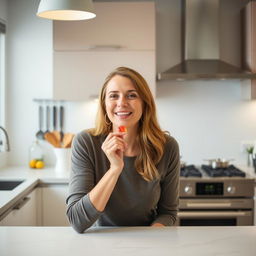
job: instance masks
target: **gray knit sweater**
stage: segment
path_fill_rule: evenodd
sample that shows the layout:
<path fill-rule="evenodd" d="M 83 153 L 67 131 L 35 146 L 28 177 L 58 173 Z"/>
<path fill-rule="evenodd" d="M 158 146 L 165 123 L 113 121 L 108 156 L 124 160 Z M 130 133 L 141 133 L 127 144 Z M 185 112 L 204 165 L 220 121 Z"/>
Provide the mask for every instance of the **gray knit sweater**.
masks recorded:
<path fill-rule="evenodd" d="M 76 135 L 73 141 L 72 152 L 72 168 L 69 186 L 69 194 L 67 198 L 67 215 L 71 224 L 76 231 L 80 233 L 94 224 L 102 226 L 146 226 L 156 222 L 169 226 L 174 224 L 177 215 L 178 203 L 180 164 L 179 148 L 176 140 L 172 137 L 168 137 L 164 150 L 164 154 L 157 167 L 160 174 L 160 179 L 149 182 L 145 181 L 136 171 L 134 167 L 134 162 L 137 157 L 124 157 L 124 168 L 120 176 L 108 202 L 103 212 L 98 212 L 89 199 L 88 194 L 108 170 L 110 166 L 109 162 L 101 147 L 106 136 L 93 136 L 85 131 L 83 131 Z"/>

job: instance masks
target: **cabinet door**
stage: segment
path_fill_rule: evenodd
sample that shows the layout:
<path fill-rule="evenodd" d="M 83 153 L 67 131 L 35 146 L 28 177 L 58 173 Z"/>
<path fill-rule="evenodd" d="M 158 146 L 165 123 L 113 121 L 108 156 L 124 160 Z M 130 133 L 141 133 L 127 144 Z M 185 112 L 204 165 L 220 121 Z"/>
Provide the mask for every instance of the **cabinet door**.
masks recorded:
<path fill-rule="evenodd" d="M 244 29 L 243 27 L 244 33 L 243 41 L 245 48 L 244 46 L 244 51 L 243 53 L 245 58 L 244 59 L 245 63 L 244 64 L 247 69 L 250 70 L 255 73 L 256 71 L 256 49 L 255 51 L 256 37 L 255 27 L 256 23 L 256 2 L 254 1 L 250 1 L 246 6 L 243 11 L 244 13 Z"/>
<path fill-rule="evenodd" d="M 106 2 L 102 3 L 94 3 L 95 10 L 97 17 L 91 20 L 67 22 L 63 21 L 54 21 L 54 25 L 53 29 L 54 33 L 54 50 L 57 51 L 87 50 L 99 46 L 115 46 L 131 50 L 155 50 L 155 2 Z"/>
<path fill-rule="evenodd" d="M 0 221 L 0 226 L 19 226 L 21 222 L 20 220 L 21 218 L 19 212 L 15 210 L 12 210 L 12 211 Z"/>
<path fill-rule="evenodd" d="M 247 69 L 255 73 L 256 71 L 256 34 L 255 30 L 256 22 L 256 1 L 250 1 L 242 11 L 243 13 L 242 17 L 244 18 L 243 21 L 243 35 L 242 39 L 243 49 L 242 55 L 243 53 L 243 66 Z M 247 100 L 256 99 L 256 79 L 251 79 L 253 80 L 246 81 L 242 81 L 241 86 L 242 84 L 242 90 L 243 98 Z"/>
<path fill-rule="evenodd" d="M 67 195 L 68 189 L 68 185 L 50 185 L 42 188 L 42 225 L 45 226 L 69 226 L 69 224 L 68 220 L 66 216 L 66 206 L 65 202 Z"/>
<path fill-rule="evenodd" d="M 36 226 L 37 224 L 37 189 L 34 189 L 31 193 L 26 196 L 15 205 L 11 211 L 0 223 L 1 226 Z"/>
<path fill-rule="evenodd" d="M 103 84 L 105 78 L 114 68 L 121 66 L 126 66 L 134 69 L 140 73 L 147 81 L 151 89 L 153 95 L 155 96 L 156 81 L 155 76 L 155 69 L 156 65 L 155 60 L 155 51 L 91 51 L 85 52 L 54 52 L 54 99 L 59 100 L 87 100 L 91 96 L 99 95 L 99 91 Z"/>

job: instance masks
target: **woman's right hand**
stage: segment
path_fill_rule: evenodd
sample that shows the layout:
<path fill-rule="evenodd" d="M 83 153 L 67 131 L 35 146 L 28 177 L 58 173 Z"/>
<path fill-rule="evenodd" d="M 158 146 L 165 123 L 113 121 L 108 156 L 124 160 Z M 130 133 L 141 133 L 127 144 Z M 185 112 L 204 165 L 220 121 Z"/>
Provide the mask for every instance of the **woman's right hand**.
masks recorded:
<path fill-rule="evenodd" d="M 116 170 L 118 170 L 120 173 L 122 170 L 124 165 L 123 156 L 123 151 L 124 153 L 126 147 L 126 143 L 123 138 L 125 134 L 124 132 L 111 132 L 106 138 L 101 147 L 110 162 L 110 168 Z"/>

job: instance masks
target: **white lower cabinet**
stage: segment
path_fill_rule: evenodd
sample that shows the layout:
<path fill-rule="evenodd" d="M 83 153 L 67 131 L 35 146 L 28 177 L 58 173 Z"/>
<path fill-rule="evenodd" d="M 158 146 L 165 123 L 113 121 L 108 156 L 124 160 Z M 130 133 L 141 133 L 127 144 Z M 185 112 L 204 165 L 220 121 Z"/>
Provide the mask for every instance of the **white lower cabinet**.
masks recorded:
<path fill-rule="evenodd" d="M 38 222 L 37 213 L 38 206 L 37 208 L 38 201 L 37 199 L 38 189 L 34 189 L 32 192 L 27 195 L 14 205 L 10 211 L 0 222 L 0 226 L 37 226 Z"/>
<path fill-rule="evenodd" d="M 69 226 L 69 223 L 66 214 L 66 206 L 65 201 L 67 196 L 68 190 L 68 185 L 66 184 L 56 184 L 52 185 L 49 185 L 42 187 L 41 186 L 42 204 L 41 215 L 42 223 L 40 223 L 44 226 Z"/>
<path fill-rule="evenodd" d="M 12 208 L 8 210 L 8 213 L 0 217 L 0 226 L 69 226 L 68 220 L 66 216 L 66 206 L 65 202 L 68 190 L 68 184 L 44 184 L 35 189 L 16 203 Z"/>

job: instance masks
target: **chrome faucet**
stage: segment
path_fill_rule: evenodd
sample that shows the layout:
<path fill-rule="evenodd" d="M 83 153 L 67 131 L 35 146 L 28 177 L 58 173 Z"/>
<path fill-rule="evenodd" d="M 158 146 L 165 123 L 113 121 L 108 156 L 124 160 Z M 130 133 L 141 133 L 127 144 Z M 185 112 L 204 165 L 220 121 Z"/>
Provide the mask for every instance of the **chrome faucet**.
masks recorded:
<path fill-rule="evenodd" d="M 2 130 L 5 136 L 6 142 L 5 151 L 10 151 L 10 147 L 8 135 L 6 130 L 1 126 L 0 125 L 0 130 Z M 0 144 L 1 146 L 3 142 L 0 140 Z"/>

